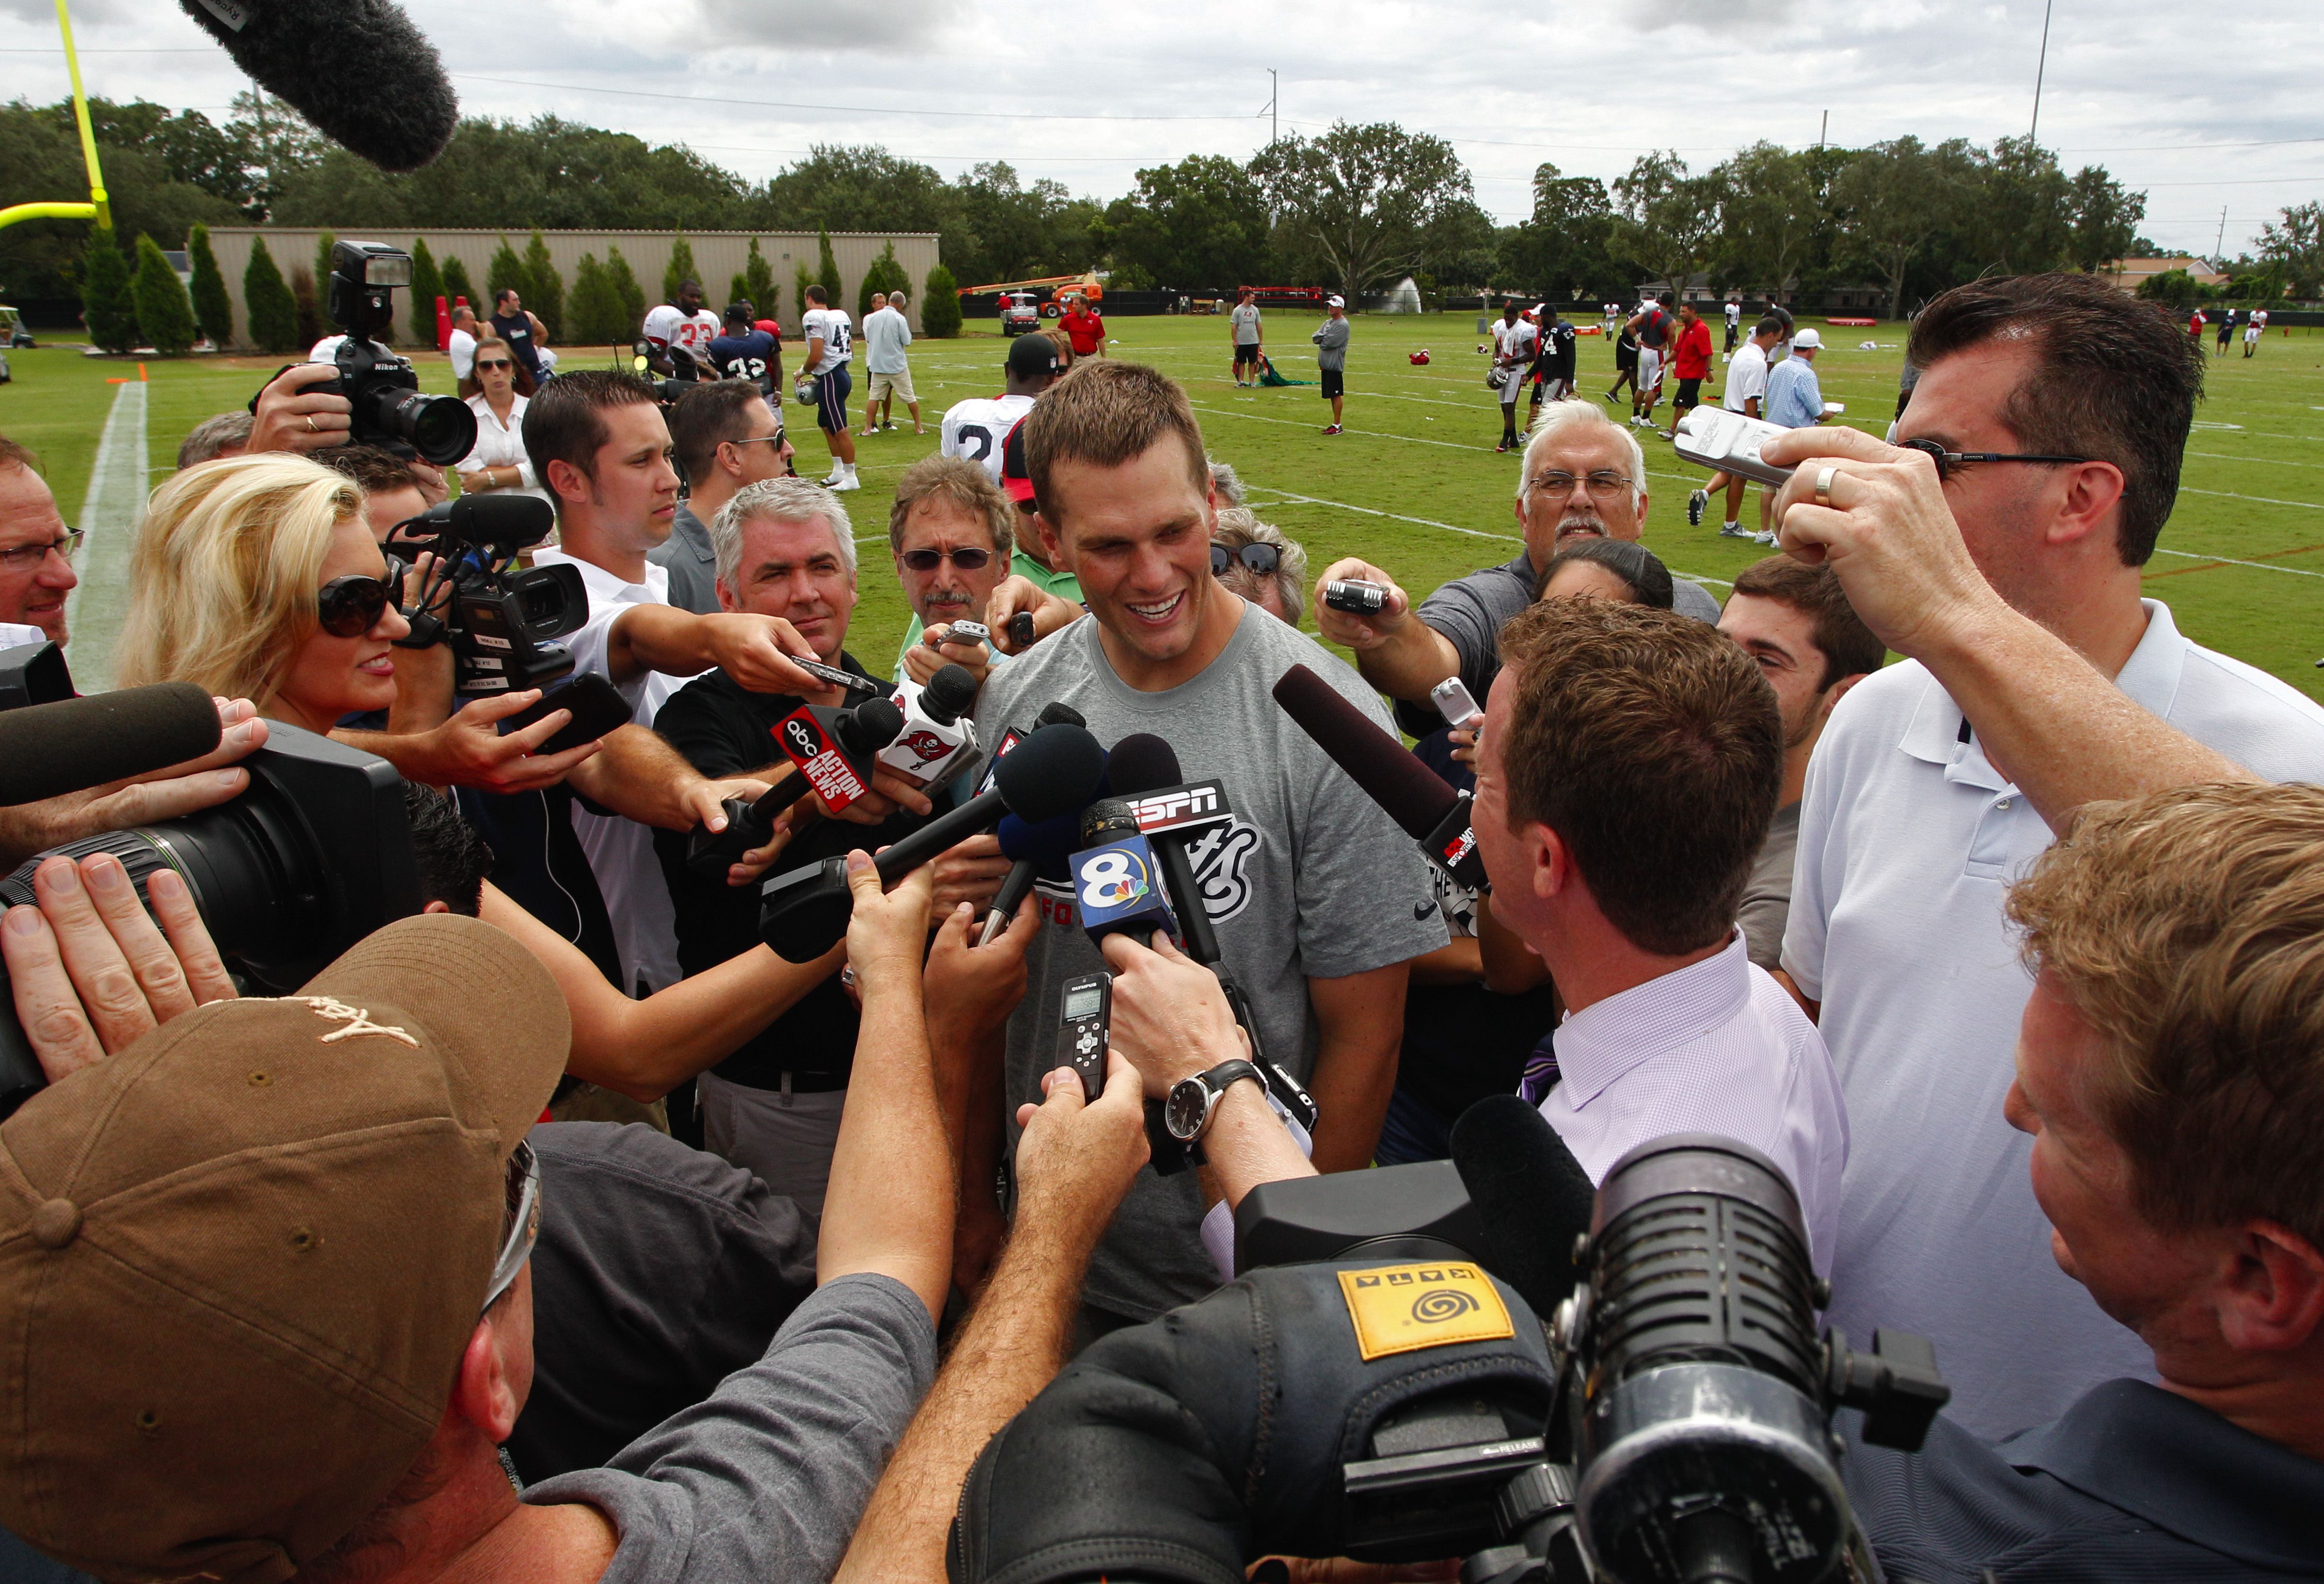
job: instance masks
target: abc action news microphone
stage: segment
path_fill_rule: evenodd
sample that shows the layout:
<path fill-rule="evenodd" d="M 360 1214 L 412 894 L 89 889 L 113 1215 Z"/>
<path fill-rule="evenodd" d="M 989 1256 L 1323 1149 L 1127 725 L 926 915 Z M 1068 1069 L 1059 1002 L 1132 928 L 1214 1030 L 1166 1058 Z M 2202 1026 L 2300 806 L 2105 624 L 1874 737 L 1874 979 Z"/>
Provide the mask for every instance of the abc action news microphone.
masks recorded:
<path fill-rule="evenodd" d="M 1384 810 L 1417 843 L 1425 856 L 1455 882 L 1480 891 L 1489 889 L 1471 824 L 1470 793 L 1454 791 L 1417 759 L 1308 668 L 1294 664 L 1276 684 L 1272 693 L 1279 706 Z"/>
<path fill-rule="evenodd" d="M 1008 813 L 1034 823 L 1080 808 L 1088 802 L 1105 769 L 1106 752 L 1085 728 L 1059 723 L 1027 735 L 998 765 L 992 789 L 972 798 L 876 855 L 874 861 L 883 884 L 890 883 L 968 837 L 991 828 Z M 761 936 L 785 961 L 806 963 L 823 954 L 845 935 L 853 899 L 846 882 L 844 858 L 836 857 L 771 878 L 761 888 Z"/>

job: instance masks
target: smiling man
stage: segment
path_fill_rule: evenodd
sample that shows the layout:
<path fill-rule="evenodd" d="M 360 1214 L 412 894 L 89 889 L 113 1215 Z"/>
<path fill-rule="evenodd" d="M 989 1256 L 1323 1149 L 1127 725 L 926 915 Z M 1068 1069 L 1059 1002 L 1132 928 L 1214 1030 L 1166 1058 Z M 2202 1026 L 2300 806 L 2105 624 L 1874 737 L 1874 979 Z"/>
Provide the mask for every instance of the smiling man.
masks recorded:
<path fill-rule="evenodd" d="M 34 628 L 61 646 L 67 640 L 66 600 L 78 581 L 69 560 L 78 536 L 65 526 L 51 493 L 36 468 L 33 454 L 0 436 L 0 623 Z"/>
<path fill-rule="evenodd" d="M 1267 1056 L 1306 1082 L 1320 1109 L 1314 1158 L 1324 1171 L 1368 1165 L 1393 1082 L 1408 962 L 1446 942 L 1427 871 L 1413 844 L 1274 704 L 1270 689 L 1292 664 L 1307 665 L 1385 727 L 1380 703 L 1349 668 L 1312 640 L 1224 589 L 1209 566 L 1217 508 L 1199 428 L 1183 390 L 1154 368 L 1118 360 L 1092 360 L 1074 368 L 1033 408 L 1023 427 L 1038 533 L 1053 564 L 1075 574 L 1094 620 L 1078 622 L 991 674 L 977 708 L 981 736 L 1027 725 L 1053 699 L 1079 709 L 1102 743 L 1148 732 L 1170 741 L 1188 780 L 1219 779 L 1235 817 L 1192 854 L 1225 958 L 1249 997 Z M 1092 1329 L 1147 1319 L 1217 1285 L 1195 1230 L 1204 1208 L 1192 1171 L 1166 1178 L 1142 1172 L 1093 1264 L 1085 1297 Z M 1065 981 L 1106 966 L 1076 920 L 1069 890 L 1043 889 L 1045 926 L 1028 957 L 1032 990 L 1008 1028 L 1007 1107 L 1040 1098 L 1039 1080 L 1053 1063 L 1060 991 Z"/>
<path fill-rule="evenodd" d="M 1430 690 L 1449 677 L 1460 676 L 1475 699 L 1484 700 L 1499 670 L 1498 635 L 1509 619 L 1533 603 L 1544 571 L 1561 546 L 1584 535 L 1637 541 L 1643 534 L 1648 504 L 1644 454 L 1635 436 L 1588 402 L 1563 401 L 1548 403 L 1526 444 L 1514 509 L 1526 549 L 1513 560 L 1445 584 L 1416 605 L 1387 571 L 1358 558 L 1342 558 L 1323 570 L 1314 593 L 1322 636 L 1353 649 L 1362 678 L 1397 702 L 1397 724 L 1417 737 L 1444 724 L 1429 700 Z M 1355 578 L 1388 585 L 1388 602 L 1380 612 L 1362 616 L 1333 609 L 1323 599 L 1323 583 Z M 1720 603 L 1698 584 L 1674 576 L 1674 610 L 1711 623 L 1719 620 Z"/>
<path fill-rule="evenodd" d="M 899 480 L 890 515 L 890 537 L 898 577 L 914 615 L 898 658 L 895 677 L 924 685 L 944 663 L 960 663 L 982 681 L 995 656 L 989 645 L 969 640 L 949 642 L 949 633 L 929 633 L 957 620 L 986 622 L 988 598 L 1010 570 L 1017 510 L 980 464 L 961 457 L 935 456 L 916 462 Z"/>

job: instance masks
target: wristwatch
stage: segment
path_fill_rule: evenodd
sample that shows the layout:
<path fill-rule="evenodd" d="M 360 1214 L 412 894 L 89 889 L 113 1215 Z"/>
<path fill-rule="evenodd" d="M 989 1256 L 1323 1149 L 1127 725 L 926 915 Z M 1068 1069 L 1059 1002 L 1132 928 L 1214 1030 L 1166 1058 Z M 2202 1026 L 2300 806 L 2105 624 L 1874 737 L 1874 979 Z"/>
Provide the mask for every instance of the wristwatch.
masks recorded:
<path fill-rule="evenodd" d="M 1165 1107 L 1165 1125 L 1170 1136 L 1183 1145 L 1194 1146 L 1208 1129 L 1221 1099 L 1231 1084 L 1246 1079 L 1260 1084 L 1264 1091 L 1265 1082 L 1258 1068 L 1247 1060 L 1233 1059 L 1179 1082 L 1169 1091 Z"/>

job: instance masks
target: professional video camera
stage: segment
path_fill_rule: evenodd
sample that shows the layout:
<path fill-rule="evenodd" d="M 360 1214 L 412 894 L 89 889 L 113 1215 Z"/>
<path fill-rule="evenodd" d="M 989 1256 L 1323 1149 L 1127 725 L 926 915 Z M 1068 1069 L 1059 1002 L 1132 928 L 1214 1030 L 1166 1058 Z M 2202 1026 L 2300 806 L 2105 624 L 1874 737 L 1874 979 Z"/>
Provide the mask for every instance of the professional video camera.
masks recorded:
<path fill-rule="evenodd" d="M 1915 1450 L 1948 1395 L 1925 1340 L 1883 1331 L 1868 1356 L 1813 1325 L 1830 1294 L 1812 1272 L 1798 1200 L 1776 1166 L 1748 1147 L 1711 1135 L 1671 1135 L 1629 1151 L 1596 1190 L 1535 1110 L 1512 1095 L 1481 1102 L 1455 1128 L 1454 1161 L 1265 1184 L 1237 1207 L 1239 1281 L 1205 1300 L 1097 1342 L 986 1447 L 964 1487 L 949 1556 L 953 1581 L 1230 1581 L 1266 1553 L 1404 1563 L 1463 1556 L 1463 1584 L 1799 1584 L 1880 1577 L 1844 1496 L 1830 1417 L 1839 1406 L 1864 1409 L 1867 1442 Z M 1253 1267 L 1271 1252 L 1318 1262 Z"/>
<path fill-rule="evenodd" d="M 476 437 L 476 415 L 458 397 L 421 394 L 412 364 L 373 339 L 393 324 L 393 288 L 410 286 L 411 261 L 407 253 L 385 244 L 364 242 L 335 242 L 327 292 L 327 311 L 345 334 L 335 355 L 338 379 L 306 387 L 310 391 L 346 396 L 352 407 L 349 441 L 376 446 L 405 459 L 418 458 L 442 467 L 457 462 L 473 451 Z"/>
<path fill-rule="evenodd" d="M 448 640 L 455 654 L 455 691 L 471 697 L 543 686 L 573 671 L 570 651 L 555 640 L 576 631 L 587 620 L 589 604 L 586 585 L 576 568 L 565 564 L 519 568 L 517 555 L 544 539 L 554 526 L 554 511 L 539 498 L 516 494 L 462 495 L 396 525 L 386 543 L 399 554 L 431 553 L 436 558 L 432 571 L 403 612 L 413 630 L 398 646 L 420 649 Z M 448 612 L 441 617 L 432 613 L 447 582 L 452 585 Z"/>
<path fill-rule="evenodd" d="M 151 874 L 166 866 L 181 875 L 229 969 L 263 994 L 290 993 L 368 933 L 423 906 L 401 778 L 387 761 L 281 722 L 270 722 L 267 745 L 241 762 L 251 777 L 248 789 L 229 803 L 180 818 L 88 837 L 34 856 L 0 882 L 0 907 L 33 903 L 32 870 L 58 852 L 76 859 L 104 851 L 118 855 L 141 891 Z M 0 1116 L 7 1115 L 46 1082 L 16 1017 L 5 968 L 0 968 Z M 104 705 L 113 695 L 46 706 L 60 711 Z M 197 689 L 195 708 L 210 707 Z M 113 778 L 109 767 L 91 785 Z M 217 741 L 214 714 L 208 741 Z"/>

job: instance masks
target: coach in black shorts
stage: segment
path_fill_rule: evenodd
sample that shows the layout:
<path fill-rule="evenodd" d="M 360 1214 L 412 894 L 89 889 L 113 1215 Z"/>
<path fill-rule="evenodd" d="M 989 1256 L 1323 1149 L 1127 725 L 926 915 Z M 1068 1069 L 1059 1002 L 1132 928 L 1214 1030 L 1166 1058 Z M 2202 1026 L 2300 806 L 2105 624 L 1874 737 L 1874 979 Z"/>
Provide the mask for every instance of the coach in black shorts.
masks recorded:
<path fill-rule="evenodd" d="M 1341 434 L 1343 408 L 1345 356 L 1351 332 L 1345 314 L 1344 298 L 1335 294 L 1327 299 L 1325 321 L 1311 337 L 1317 346 L 1322 397 L 1332 403 L 1332 423 L 1323 431 L 1327 436 Z"/>

